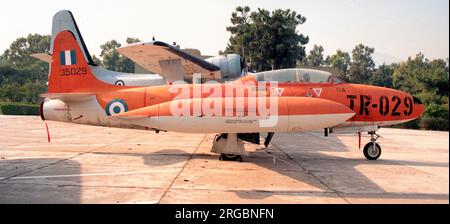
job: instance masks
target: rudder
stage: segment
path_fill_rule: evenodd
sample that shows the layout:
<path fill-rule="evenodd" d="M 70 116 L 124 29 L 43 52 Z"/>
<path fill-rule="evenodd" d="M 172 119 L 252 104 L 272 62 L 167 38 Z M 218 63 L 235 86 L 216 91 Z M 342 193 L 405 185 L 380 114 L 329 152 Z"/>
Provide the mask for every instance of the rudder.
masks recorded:
<path fill-rule="evenodd" d="M 52 38 L 51 42 L 50 51 L 53 52 L 54 45 L 54 41 L 57 35 L 61 32 L 67 30 L 73 33 L 74 36 L 79 45 L 81 46 L 83 54 L 87 62 L 91 65 L 95 65 L 88 50 L 81 34 L 78 27 L 73 15 L 70 11 L 66 10 L 61 10 L 54 15 L 52 22 Z"/>
<path fill-rule="evenodd" d="M 70 11 L 63 10 L 65 11 L 60 11 L 53 17 L 51 50 L 52 58 L 49 75 L 48 90 L 49 93 L 90 93 L 94 92 L 102 87 L 106 87 L 108 85 L 95 78 L 89 65 L 94 65 L 81 36 L 75 21 Z"/>

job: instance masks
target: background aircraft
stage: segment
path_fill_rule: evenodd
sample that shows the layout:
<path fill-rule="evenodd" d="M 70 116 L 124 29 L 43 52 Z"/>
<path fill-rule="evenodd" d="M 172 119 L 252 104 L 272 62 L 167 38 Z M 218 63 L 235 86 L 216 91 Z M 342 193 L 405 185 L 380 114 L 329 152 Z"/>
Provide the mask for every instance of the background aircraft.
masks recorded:
<path fill-rule="evenodd" d="M 382 87 L 343 83 L 331 73 L 318 70 L 294 68 L 254 73 L 241 77 L 242 67 L 239 55 L 220 56 L 205 60 L 194 56 L 168 44 L 158 41 L 132 44 L 118 49 L 119 52 L 149 70 L 159 73 L 158 75 L 137 75 L 120 73 L 106 70 L 94 64 L 71 12 L 67 11 L 59 11 L 53 18 L 51 49 L 51 55 L 41 54 L 35 56 L 50 63 L 48 92 L 41 95 L 46 98 L 41 105 L 41 119 L 85 124 L 127 128 L 138 128 L 158 131 L 171 131 L 197 133 L 219 133 L 214 140 L 212 151 L 220 154 L 223 160 L 240 160 L 246 154 L 243 141 L 260 144 L 260 132 L 268 133 L 264 143 L 267 148 L 275 132 L 294 132 L 324 129 L 326 133 L 355 133 L 368 132 L 371 136 L 371 142 L 367 143 L 363 151 L 366 158 L 370 160 L 377 160 L 381 154 L 381 148 L 376 141 L 378 137 L 376 133 L 379 127 L 406 122 L 420 117 L 424 110 L 424 105 L 416 98 L 407 93 Z M 200 84 L 186 85 L 188 93 L 184 97 L 170 91 L 174 86 L 173 82 L 179 80 L 192 79 L 196 73 L 203 80 L 223 80 L 238 79 L 232 83 Z M 262 97 L 268 106 L 276 102 L 276 111 L 268 116 L 258 108 L 252 108 L 249 102 L 258 101 Z M 207 114 L 202 110 L 196 110 L 195 105 L 208 103 L 218 109 L 217 104 L 212 104 L 211 100 L 220 102 L 220 113 Z M 175 104 L 188 105 L 189 114 L 182 116 L 174 115 L 171 107 Z M 214 89 L 221 93 L 212 99 L 209 92 L 196 94 L 196 87 Z M 243 91 L 243 96 L 231 97 L 226 94 L 226 88 L 231 86 L 236 91 Z M 273 115 L 278 119 L 273 125 L 260 125 Z M 231 101 L 231 108 L 227 108 L 226 101 Z M 274 87 L 272 82 L 278 82 Z M 264 85 L 257 85 L 264 81 Z"/>

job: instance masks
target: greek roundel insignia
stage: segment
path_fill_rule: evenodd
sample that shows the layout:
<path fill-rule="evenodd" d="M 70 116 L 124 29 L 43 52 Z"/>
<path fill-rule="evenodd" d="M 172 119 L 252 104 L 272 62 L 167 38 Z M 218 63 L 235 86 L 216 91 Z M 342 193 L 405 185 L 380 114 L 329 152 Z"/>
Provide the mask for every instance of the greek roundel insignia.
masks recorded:
<path fill-rule="evenodd" d="M 115 85 L 120 86 L 125 86 L 125 85 L 124 81 L 120 80 L 117 80 L 115 83 Z"/>
<path fill-rule="evenodd" d="M 106 114 L 109 116 L 116 114 L 122 113 L 128 111 L 128 107 L 124 100 L 118 99 L 112 99 L 107 105 L 105 109 Z"/>

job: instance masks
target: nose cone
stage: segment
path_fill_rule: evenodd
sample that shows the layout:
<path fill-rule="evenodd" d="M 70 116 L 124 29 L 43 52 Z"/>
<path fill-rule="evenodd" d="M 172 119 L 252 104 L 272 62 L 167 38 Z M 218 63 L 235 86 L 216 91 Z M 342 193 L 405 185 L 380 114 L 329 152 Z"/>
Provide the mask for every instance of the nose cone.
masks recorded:
<path fill-rule="evenodd" d="M 422 116 L 425 110 L 425 106 L 417 97 L 413 96 L 414 110 L 412 114 L 411 115 L 414 119 Z"/>
<path fill-rule="evenodd" d="M 421 117 L 425 110 L 425 105 L 417 98 L 408 93 L 398 90 L 385 87 L 357 84 L 348 84 L 356 91 L 354 92 L 359 92 L 365 95 L 374 97 L 374 99 L 379 99 L 379 97 L 386 97 L 387 101 L 389 101 L 389 109 L 386 109 L 388 113 L 385 115 L 378 117 L 378 119 L 383 120 L 390 120 L 388 121 L 397 120 L 410 120 L 415 119 Z M 394 112 L 394 107 L 397 115 L 393 116 Z M 411 113 L 408 112 L 411 110 Z"/>

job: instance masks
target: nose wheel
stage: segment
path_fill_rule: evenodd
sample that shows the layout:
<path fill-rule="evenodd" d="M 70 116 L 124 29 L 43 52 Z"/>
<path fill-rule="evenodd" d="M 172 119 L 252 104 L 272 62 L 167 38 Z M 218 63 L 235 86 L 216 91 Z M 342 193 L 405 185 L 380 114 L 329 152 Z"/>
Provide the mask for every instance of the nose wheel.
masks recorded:
<path fill-rule="evenodd" d="M 380 146 L 376 141 L 380 136 L 374 132 L 369 132 L 370 136 L 371 134 L 371 139 L 369 143 L 366 144 L 363 150 L 364 156 L 369 160 L 377 160 L 381 155 L 382 151 Z"/>

